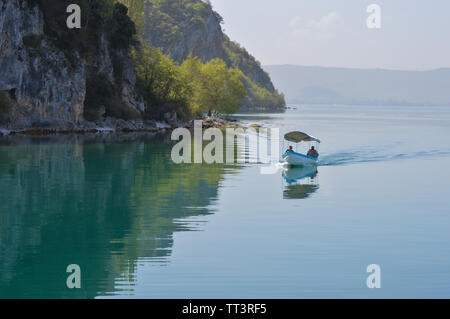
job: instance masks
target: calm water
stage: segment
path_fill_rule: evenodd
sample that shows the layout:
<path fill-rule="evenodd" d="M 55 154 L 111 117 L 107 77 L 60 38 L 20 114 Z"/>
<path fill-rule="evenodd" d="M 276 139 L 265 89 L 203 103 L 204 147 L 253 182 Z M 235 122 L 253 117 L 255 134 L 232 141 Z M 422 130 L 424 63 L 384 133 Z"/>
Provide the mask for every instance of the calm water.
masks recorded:
<path fill-rule="evenodd" d="M 11 137 L 0 139 L 0 298 L 84 298 L 107 297 L 150 298 L 386 298 L 425 297 L 450 298 L 450 108 L 388 107 L 304 107 L 281 114 L 238 115 L 241 121 L 289 130 L 299 129 L 322 138 L 319 172 L 297 169 L 261 176 L 259 164 L 231 165 L 174 165 L 170 159 L 171 145 L 166 137 L 140 135 L 27 138 Z M 366 266 L 378 263 L 382 269 L 382 289 L 371 290 L 366 287 Z M 82 288 L 77 290 L 66 289 L 66 267 L 70 264 L 79 264 L 82 272 Z"/>

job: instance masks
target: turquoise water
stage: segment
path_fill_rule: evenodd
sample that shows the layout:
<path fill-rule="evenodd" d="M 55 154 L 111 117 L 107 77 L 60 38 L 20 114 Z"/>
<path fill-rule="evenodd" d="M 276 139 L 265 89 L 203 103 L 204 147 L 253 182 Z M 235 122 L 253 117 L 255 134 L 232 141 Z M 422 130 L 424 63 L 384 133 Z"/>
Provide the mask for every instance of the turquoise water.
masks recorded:
<path fill-rule="evenodd" d="M 0 297 L 7 298 L 348 298 L 450 298 L 450 108 L 420 107 L 378 107 L 302 106 L 282 114 L 243 114 L 236 116 L 244 123 L 256 123 L 286 131 L 299 129 L 322 138 L 318 170 L 280 170 L 274 175 L 261 175 L 261 164 L 223 165 L 174 165 L 170 158 L 171 144 L 166 136 L 139 135 L 69 136 L 34 138 L 7 137 L 0 138 Z M 66 266 L 77 263 L 81 268 L 81 289 L 70 290 L 66 286 Z M 377 263 L 381 268 L 382 289 L 368 289 L 366 267 Z"/>

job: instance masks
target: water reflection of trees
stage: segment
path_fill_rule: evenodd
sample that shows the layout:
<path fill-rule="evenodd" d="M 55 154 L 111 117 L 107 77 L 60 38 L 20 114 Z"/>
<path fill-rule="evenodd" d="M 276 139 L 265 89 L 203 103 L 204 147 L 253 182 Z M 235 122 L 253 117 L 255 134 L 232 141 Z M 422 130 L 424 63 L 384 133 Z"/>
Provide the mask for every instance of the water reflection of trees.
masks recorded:
<path fill-rule="evenodd" d="M 12 137 L 0 146 L 0 297 L 39 297 L 46 298 L 75 297 L 90 298 L 102 293 L 114 291 L 114 281 L 126 275 L 132 281 L 137 260 L 147 259 L 156 262 L 166 263 L 171 253 L 174 232 L 196 230 L 185 218 L 212 214 L 210 206 L 217 197 L 217 188 L 225 173 L 233 173 L 233 169 L 225 169 L 223 165 L 174 165 L 170 158 L 170 145 L 159 137 L 127 135 L 119 138 L 112 136 L 106 137 L 74 136 L 32 139 L 27 141 Z M 65 285 L 67 264 L 78 263 L 82 270 L 82 289 L 75 291 L 68 290 Z"/>

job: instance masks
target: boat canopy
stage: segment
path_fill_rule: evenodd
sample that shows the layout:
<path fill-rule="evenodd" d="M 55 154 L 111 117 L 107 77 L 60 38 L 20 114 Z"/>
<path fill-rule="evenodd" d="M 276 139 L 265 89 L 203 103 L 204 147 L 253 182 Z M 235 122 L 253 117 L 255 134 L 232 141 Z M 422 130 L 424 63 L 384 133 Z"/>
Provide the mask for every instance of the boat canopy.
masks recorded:
<path fill-rule="evenodd" d="M 315 142 L 319 143 L 321 142 L 320 140 L 305 133 L 297 131 L 293 131 L 295 132 L 286 133 L 284 137 L 287 141 L 295 143 L 306 142 Z"/>

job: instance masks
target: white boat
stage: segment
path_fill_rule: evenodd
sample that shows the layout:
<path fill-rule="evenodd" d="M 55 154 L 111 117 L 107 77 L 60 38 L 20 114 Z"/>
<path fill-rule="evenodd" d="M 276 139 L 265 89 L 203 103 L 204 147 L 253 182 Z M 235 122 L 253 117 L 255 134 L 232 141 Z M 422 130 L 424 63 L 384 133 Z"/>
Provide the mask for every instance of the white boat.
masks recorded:
<path fill-rule="evenodd" d="M 282 161 L 289 165 L 296 166 L 313 166 L 317 165 L 318 158 L 313 157 L 296 152 L 292 150 L 288 150 L 282 157 Z M 292 132 L 288 133 L 284 136 L 285 140 L 295 143 L 308 142 L 315 142 L 319 144 L 322 141 L 305 133 L 295 131 L 297 132 Z"/>
<path fill-rule="evenodd" d="M 283 161 L 288 164 L 290 165 L 299 166 L 308 166 L 317 165 L 317 158 L 315 158 L 299 153 L 292 151 L 287 151 L 283 156 Z"/>

